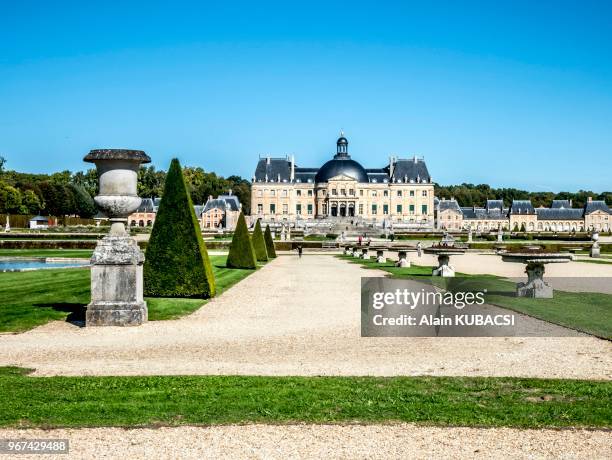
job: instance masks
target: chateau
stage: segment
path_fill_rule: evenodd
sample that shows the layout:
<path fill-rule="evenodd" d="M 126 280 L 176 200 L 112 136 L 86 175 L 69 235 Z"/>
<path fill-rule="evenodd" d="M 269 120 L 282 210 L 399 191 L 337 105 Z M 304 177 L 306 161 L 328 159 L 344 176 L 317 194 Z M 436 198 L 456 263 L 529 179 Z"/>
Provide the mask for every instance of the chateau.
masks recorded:
<path fill-rule="evenodd" d="M 513 200 L 509 207 L 505 207 L 503 200 L 487 200 L 485 207 L 460 207 L 458 202 L 454 199 L 448 199 L 436 200 L 437 229 L 458 231 L 470 228 L 480 232 L 495 231 L 499 229 L 515 231 L 540 232 L 599 231 L 610 231 L 612 227 L 612 212 L 604 201 L 589 198 L 586 204 L 580 208 L 573 208 L 571 200 L 553 200 L 550 208 L 543 207 L 535 208 L 529 200 Z"/>
<path fill-rule="evenodd" d="M 341 132 L 334 157 L 319 168 L 298 167 L 293 156 L 282 158 L 260 157 L 252 180 L 251 203 L 252 217 L 270 221 L 292 222 L 297 223 L 303 220 L 348 220 L 382 226 L 386 224 L 398 227 L 420 229 L 432 229 L 434 225 L 434 184 L 423 158 L 402 159 L 391 157 L 388 164 L 382 168 L 368 169 L 350 157 L 347 138 Z"/>

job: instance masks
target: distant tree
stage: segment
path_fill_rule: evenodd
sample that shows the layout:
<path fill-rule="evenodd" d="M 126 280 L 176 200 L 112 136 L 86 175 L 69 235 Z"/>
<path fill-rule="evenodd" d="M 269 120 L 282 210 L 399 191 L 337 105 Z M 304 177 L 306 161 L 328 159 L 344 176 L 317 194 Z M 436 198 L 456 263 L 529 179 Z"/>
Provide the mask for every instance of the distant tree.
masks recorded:
<path fill-rule="evenodd" d="M 526 228 L 525 223 L 522 223 L 520 227 L 520 232 L 526 232 Z"/>
<path fill-rule="evenodd" d="M 252 236 L 252 242 L 256 255 L 257 261 L 262 262 L 268 262 L 268 256 L 266 246 L 266 244 L 263 233 L 261 229 L 261 224 L 259 218 L 255 225 Z"/>
<path fill-rule="evenodd" d="M 91 197 L 97 196 L 98 186 L 98 176 L 96 168 L 91 168 L 84 172 L 80 171 L 75 173 L 72 178 L 72 183 L 79 186 L 83 187 Z"/>
<path fill-rule="evenodd" d="M 161 201 L 147 248 L 144 269 L 144 291 L 146 296 L 165 297 L 186 297 L 205 298 L 214 297 L 216 288 L 212 267 L 182 172 L 178 159 L 173 159 L 167 175 Z"/>
<path fill-rule="evenodd" d="M 156 171 L 155 167 L 153 165 L 149 166 L 141 166 L 138 173 L 138 196 L 149 198 L 156 197 L 161 197 L 163 193 L 166 174 L 164 171 Z"/>
<path fill-rule="evenodd" d="M 237 222 L 236 228 L 234 232 L 227 259 L 227 267 L 233 268 L 250 269 L 255 269 L 257 266 L 255 253 L 247 227 L 244 214 L 241 212 Z"/>
<path fill-rule="evenodd" d="M 19 191 L 19 190 L 1 181 L 0 182 L 0 213 L 21 213 L 22 199 L 21 193 Z"/>
<path fill-rule="evenodd" d="M 39 197 L 33 190 L 29 189 L 24 192 L 22 196 L 22 208 L 24 214 L 39 214 L 43 206 L 43 205 Z"/>
<path fill-rule="evenodd" d="M 3 174 L 6 162 L 6 159 L 2 156 L 0 154 L 0 177 Z"/>
<path fill-rule="evenodd" d="M 266 245 L 267 253 L 269 258 L 276 258 L 277 256 L 275 250 L 274 243 L 269 225 L 266 225 L 266 228 L 264 234 L 264 238 Z"/>
<path fill-rule="evenodd" d="M 68 187 L 70 188 L 74 199 L 74 208 L 71 214 L 75 214 L 83 218 L 91 218 L 96 214 L 97 210 L 94 201 L 89 193 L 85 189 L 82 185 L 70 184 Z"/>

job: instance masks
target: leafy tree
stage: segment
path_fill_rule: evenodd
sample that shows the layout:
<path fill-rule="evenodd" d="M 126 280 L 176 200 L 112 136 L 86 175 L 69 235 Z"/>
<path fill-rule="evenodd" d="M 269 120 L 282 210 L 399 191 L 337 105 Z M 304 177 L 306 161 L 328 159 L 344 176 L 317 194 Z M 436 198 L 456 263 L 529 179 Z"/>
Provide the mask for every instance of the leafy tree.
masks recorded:
<path fill-rule="evenodd" d="M 254 230 L 252 236 L 252 242 L 256 255 L 257 261 L 263 262 L 267 262 L 268 258 L 265 240 L 261 227 L 260 220 L 258 219 L 255 225 Z"/>
<path fill-rule="evenodd" d="M 74 206 L 73 213 L 83 218 L 91 218 L 96 214 L 97 210 L 94 201 L 89 193 L 85 189 L 82 185 L 70 184 L 69 187 L 71 189 L 74 199 Z"/>
<path fill-rule="evenodd" d="M 256 260 L 256 256 L 247 227 L 244 214 L 241 212 L 237 222 L 236 228 L 234 232 L 227 259 L 227 267 L 232 268 L 255 269 L 257 265 Z"/>
<path fill-rule="evenodd" d="M 22 207 L 25 214 L 39 214 L 43 206 L 41 201 L 38 195 L 32 190 L 26 190 L 22 196 Z"/>
<path fill-rule="evenodd" d="M 186 297 L 207 298 L 215 296 L 215 283 L 212 267 L 187 188 L 178 159 L 173 159 L 167 175 L 162 198 L 146 252 L 144 268 L 144 291 L 146 296 L 165 297 Z"/>
<path fill-rule="evenodd" d="M 266 246 L 267 252 L 269 258 L 276 258 L 277 256 L 275 250 L 274 243 L 269 225 L 266 225 L 266 228 L 264 234 L 264 238 Z"/>
<path fill-rule="evenodd" d="M 20 194 L 19 190 L 5 183 L 0 181 L 0 213 L 18 213 L 21 211 L 22 201 L 21 192 Z"/>
<path fill-rule="evenodd" d="M 2 156 L 0 154 L 0 177 L 3 174 L 5 165 L 6 163 L 6 159 Z"/>
<path fill-rule="evenodd" d="M 526 232 L 526 228 L 525 223 L 522 223 L 520 227 L 520 232 Z"/>

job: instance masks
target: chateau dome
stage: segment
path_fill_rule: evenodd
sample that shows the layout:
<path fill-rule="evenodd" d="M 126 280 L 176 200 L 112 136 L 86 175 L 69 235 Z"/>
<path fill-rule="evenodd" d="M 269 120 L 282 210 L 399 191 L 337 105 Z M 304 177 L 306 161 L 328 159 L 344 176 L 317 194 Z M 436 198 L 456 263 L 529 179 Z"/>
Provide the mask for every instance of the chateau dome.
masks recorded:
<path fill-rule="evenodd" d="M 368 183 L 368 176 L 365 169 L 356 161 L 351 159 L 348 153 L 348 141 L 342 132 L 337 142 L 337 152 L 333 159 L 325 163 L 318 171 L 315 177 L 315 182 L 318 183 L 328 182 L 332 178 L 341 175 L 345 175 L 355 179 L 358 183 Z"/>

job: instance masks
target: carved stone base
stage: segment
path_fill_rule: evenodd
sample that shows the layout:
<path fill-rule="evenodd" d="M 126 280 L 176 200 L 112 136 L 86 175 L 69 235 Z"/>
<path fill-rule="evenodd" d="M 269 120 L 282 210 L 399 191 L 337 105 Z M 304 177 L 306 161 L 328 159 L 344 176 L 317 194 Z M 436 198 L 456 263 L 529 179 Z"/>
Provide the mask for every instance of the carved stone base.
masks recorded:
<path fill-rule="evenodd" d="M 369 260 L 370 258 L 370 256 L 367 250 L 363 251 L 360 257 L 360 258 L 364 260 Z"/>
<path fill-rule="evenodd" d="M 594 243 L 591 248 L 590 251 L 590 257 L 593 258 L 600 258 L 601 256 L 600 251 L 600 247 L 598 243 Z"/>
<path fill-rule="evenodd" d="M 438 260 L 439 266 L 431 272 L 433 276 L 450 277 L 455 277 L 455 271 L 454 267 L 449 264 L 449 256 L 445 255 L 439 255 Z"/>
<path fill-rule="evenodd" d="M 86 315 L 86 326 L 138 326 L 148 321 L 148 311 L 146 303 L 144 301 L 140 303 L 101 302 L 95 303 L 91 303 L 87 306 Z"/>
<path fill-rule="evenodd" d="M 410 262 L 407 258 L 407 253 L 403 251 L 399 251 L 401 252 L 398 252 L 398 260 L 396 264 L 395 265 L 402 268 L 407 268 L 411 267 L 411 263 Z"/>
<path fill-rule="evenodd" d="M 384 256 L 384 252 L 382 251 L 377 251 L 377 254 L 376 259 L 377 263 L 384 263 L 386 262 L 386 258 Z"/>
<path fill-rule="evenodd" d="M 143 269 L 144 257 L 135 240 L 128 236 L 108 236 L 99 241 L 92 257 L 91 282 L 91 303 L 87 306 L 86 317 L 86 326 L 133 326 L 142 324 L 148 320 L 147 307 L 143 297 Z"/>
<path fill-rule="evenodd" d="M 517 286 L 517 297 L 542 298 L 553 298 L 553 288 L 543 280 L 544 270 L 544 264 L 538 263 L 529 263 L 526 268 L 526 272 L 528 276 L 528 280 L 527 283 L 519 283 Z"/>

